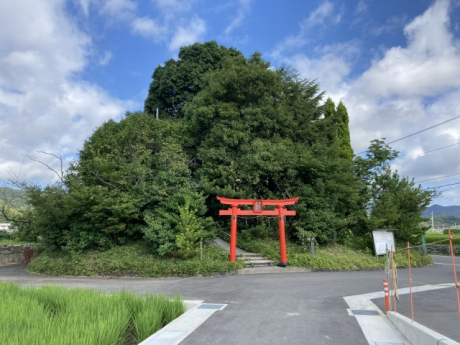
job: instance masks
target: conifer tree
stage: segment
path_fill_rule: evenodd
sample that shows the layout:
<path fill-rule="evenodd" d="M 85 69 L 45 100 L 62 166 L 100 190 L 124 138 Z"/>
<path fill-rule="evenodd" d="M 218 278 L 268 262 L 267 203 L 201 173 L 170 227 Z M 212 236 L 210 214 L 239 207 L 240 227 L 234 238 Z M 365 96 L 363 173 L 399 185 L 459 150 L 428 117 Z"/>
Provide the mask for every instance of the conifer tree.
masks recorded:
<path fill-rule="evenodd" d="M 352 160 L 353 158 L 353 150 L 351 146 L 351 143 L 349 127 L 349 120 L 348 113 L 346 108 L 341 101 L 337 107 L 336 113 L 338 125 L 338 137 L 340 144 L 340 157 Z"/>

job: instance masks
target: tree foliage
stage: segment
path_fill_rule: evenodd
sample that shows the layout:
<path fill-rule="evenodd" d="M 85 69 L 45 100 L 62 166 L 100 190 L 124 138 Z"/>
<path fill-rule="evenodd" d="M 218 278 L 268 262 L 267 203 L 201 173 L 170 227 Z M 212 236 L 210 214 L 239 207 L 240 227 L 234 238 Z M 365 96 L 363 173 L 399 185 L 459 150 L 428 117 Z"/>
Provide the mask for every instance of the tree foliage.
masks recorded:
<path fill-rule="evenodd" d="M 180 48 L 178 56 L 178 60 L 171 59 L 165 62 L 164 66 L 158 66 L 153 73 L 148 95 L 145 101 L 144 112 L 148 114 L 155 114 L 157 108 L 159 108 L 160 117 L 163 118 L 169 117 L 178 118 L 183 118 L 183 113 L 182 109 L 187 102 L 193 99 L 193 97 L 201 91 L 202 87 L 203 77 L 206 72 L 219 69 L 227 58 L 242 56 L 241 52 L 233 48 L 228 48 L 224 46 L 220 46 L 214 41 L 202 43 L 198 43 Z"/>
<path fill-rule="evenodd" d="M 143 238 L 153 253 L 162 255 L 194 256 L 199 242 L 213 236 L 215 227 L 228 227 L 228 220 L 218 216 L 219 205 L 214 197 L 269 199 L 301 198 L 295 206 L 296 216 L 287 218 L 286 233 L 293 239 L 301 241 L 305 234 L 315 234 L 315 241 L 321 243 L 342 242 L 371 247 L 371 229 L 385 227 L 397 228 L 396 239 L 415 241 L 426 230 L 419 226 L 421 214 L 435 194 L 415 186 L 414 182 L 391 171 L 390 164 L 399 154 L 381 141 L 373 140 L 365 157 L 353 157 L 350 139 L 348 111 L 341 101 L 337 107 L 330 98 L 323 105 L 323 94 L 315 81 L 304 80 L 291 68 L 274 69 L 257 52 L 247 59 L 236 49 L 219 46 L 215 41 L 181 48 L 178 60 L 170 60 L 155 69 L 144 112 L 129 113 L 119 122 L 109 121 L 101 125 L 86 141 L 76 160 L 57 184 L 44 187 L 22 183 L 16 184 L 25 190 L 31 209 L 17 222 L 24 234 L 41 238 L 45 245 L 56 245 L 71 253 L 78 253 L 87 248 L 105 248 L 131 240 Z M 251 220 L 238 226 L 249 236 L 260 237 L 276 236 L 276 221 Z M 160 121 L 152 115 L 156 107 L 161 109 Z"/>
<path fill-rule="evenodd" d="M 404 242 L 408 241 L 415 242 L 420 241 L 421 235 L 429 228 L 420 225 L 424 219 L 422 213 L 438 193 L 433 190 L 423 190 L 420 185 L 416 186 L 414 182 L 407 177 L 401 178 L 397 171 L 391 171 L 390 163 L 398 156 L 398 152 L 392 149 L 381 140 L 373 140 L 366 154 L 366 158 L 357 157 L 355 160 L 357 176 L 362 180 L 361 195 L 363 203 L 367 213 L 367 217 L 363 219 L 358 234 L 362 236 L 367 233 L 368 243 L 370 239 L 370 230 L 378 228 L 389 228 L 398 229 L 395 233 L 396 240 Z"/>
<path fill-rule="evenodd" d="M 185 118 L 190 124 L 192 143 L 198 162 L 195 172 L 196 178 L 202 181 L 206 193 L 213 197 L 217 195 L 227 197 L 277 199 L 299 196 L 300 200 L 296 207 L 299 216 L 290 220 L 288 229 L 292 232 L 296 226 L 318 233 L 318 240 L 324 242 L 336 237 L 336 232 L 348 224 L 347 216 L 354 211 L 358 180 L 354 174 L 351 161 L 340 158 L 337 140 L 331 140 L 336 134 L 336 125 L 327 117 L 323 117 L 324 109 L 320 103 L 322 96 L 316 83 L 300 79 L 294 71 L 287 69 L 274 70 L 256 53 L 248 59 L 240 57 L 225 61 L 222 69 L 206 74 L 202 91 L 184 108 Z M 210 203 L 210 207 L 216 211 L 216 206 Z"/>

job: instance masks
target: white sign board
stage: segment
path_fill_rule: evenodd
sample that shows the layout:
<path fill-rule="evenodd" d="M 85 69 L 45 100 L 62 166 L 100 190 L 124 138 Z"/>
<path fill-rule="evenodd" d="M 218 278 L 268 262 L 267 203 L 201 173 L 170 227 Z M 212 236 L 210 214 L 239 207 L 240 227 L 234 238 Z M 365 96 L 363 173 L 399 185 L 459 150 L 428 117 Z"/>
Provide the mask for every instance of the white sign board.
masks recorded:
<path fill-rule="evenodd" d="M 381 230 L 374 230 L 373 233 L 374 244 L 376 253 L 376 255 L 386 255 L 386 249 L 391 250 L 391 247 L 393 250 L 391 251 L 395 252 L 394 232 L 393 231 Z"/>

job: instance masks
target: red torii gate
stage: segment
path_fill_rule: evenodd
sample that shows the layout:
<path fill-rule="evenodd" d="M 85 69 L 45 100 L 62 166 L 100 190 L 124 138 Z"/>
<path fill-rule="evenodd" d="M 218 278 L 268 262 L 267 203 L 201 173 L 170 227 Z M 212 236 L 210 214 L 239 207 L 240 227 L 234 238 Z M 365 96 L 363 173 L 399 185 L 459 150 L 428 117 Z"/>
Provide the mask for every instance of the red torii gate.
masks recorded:
<path fill-rule="evenodd" d="M 300 199 L 296 198 L 281 200 L 267 200 L 245 199 L 230 199 L 219 197 L 216 198 L 223 204 L 230 205 L 231 208 L 219 211 L 219 215 L 227 215 L 231 216 L 230 251 L 230 262 L 235 262 L 236 258 L 236 245 L 237 223 L 237 215 L 254 216 L 278 216 L 279 224 L 279 230 L 280 250 L 281 262 L 276 266 L 280 266 L 284 267 L 288 265 L 286 253 L 285 234 L 285 216 L 292 216 L 296 215 L 296 211 L 284 209 L 284 206 L 288 205 L 292 205 Z M 253 205 L 253 210 L 242 210 L 237 207 L 241 205 Z M 264 205 L 274 205 L 278 208 L 274 210 L 263 210 Z"/>

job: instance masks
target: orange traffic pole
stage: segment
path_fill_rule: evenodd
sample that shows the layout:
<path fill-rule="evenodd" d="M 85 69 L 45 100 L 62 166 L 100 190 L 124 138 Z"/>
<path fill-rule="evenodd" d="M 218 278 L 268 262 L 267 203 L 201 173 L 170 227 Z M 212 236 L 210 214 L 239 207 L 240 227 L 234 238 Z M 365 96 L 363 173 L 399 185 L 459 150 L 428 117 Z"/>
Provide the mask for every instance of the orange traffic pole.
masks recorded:
<path fill-rule="evenodd" d="M 460 320 L 460 306 L 459 289 L 459 285 L 457 279 L 456 272 L 455 259 L 453 247 L 453 243 L 452 239 L 453 237 L 451 234 L 450 228 L 448 231 L 450 245 L 450 249 L 452 261 L 452 265 L 453 269 L 454 279 L 456 290 L 457 303 L 459 318 L 459 322 Z"/>
<path fill-rule="evenodd" d="M 230 262 L 235 262 L 236 258 L 236 246 L 237 226 L 237 206 L 232 206 L 231 226 L 230 239 Z"/>
<path fill-rule="evenodd" d="M 411 271 L 410 251 L 410 244 L 408 241 L 407 245 L 408 251 L 408 259 L 409 277 L 409 286 L 410 292 L 411 310 L 411 316 L 412 322 L 414 321 L 413 304 L 412 286 Z"/>
<path fill-rule="evenodd" d="M 390 304 L 389 293 L 388 280 L 386 279 L 383 280 L 384 290 L 385 302 L 386 308 L 386 312 L 389 312 L 390 310 Z"/>
<path fill-rule="evenodd" d="M 397 289 L 396 280 L 395 267 L 393 257 L 393 247 L 391 246 L 390 258 L 391 262 L 392 276 L 393 294 L 393 301 L 394 311 L 397 312 L 397 308 L 396 301 L 397 303 L 396 294 L 396 287 Z"/>
<path fill-rule="evenodd" d="M 278 216 L 279 222 L 279 231 L 280 251 L 280 255 L 281 261 L 277 266 L 285 267 L 288 265 L 286 253 L 285 232 L 285 222 L 284 209 L 282 205 L 278 205 L 279 217 Z"/>

